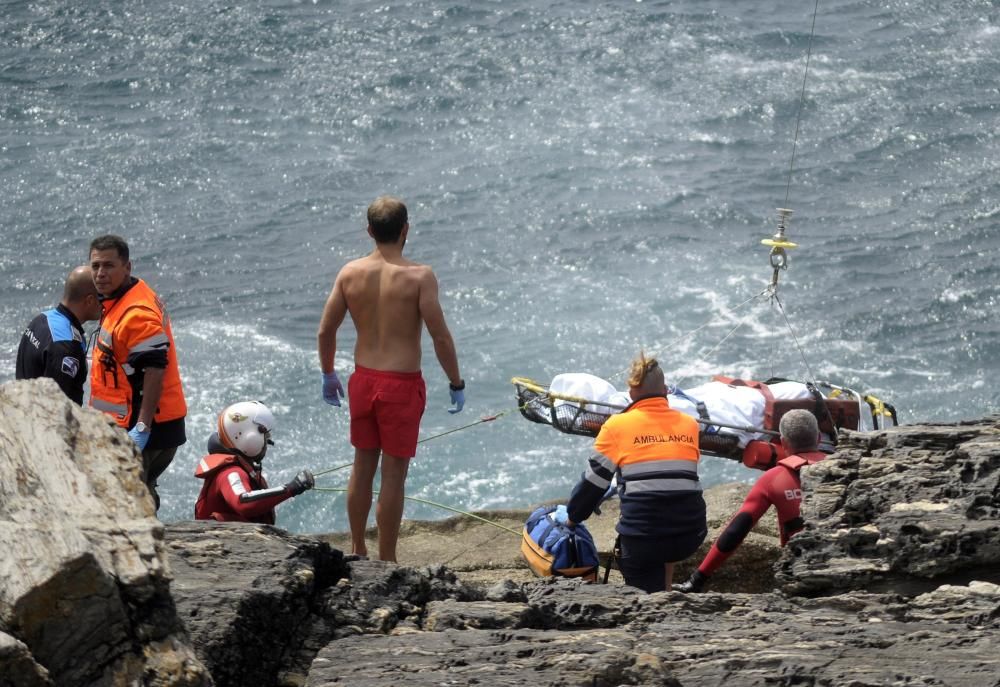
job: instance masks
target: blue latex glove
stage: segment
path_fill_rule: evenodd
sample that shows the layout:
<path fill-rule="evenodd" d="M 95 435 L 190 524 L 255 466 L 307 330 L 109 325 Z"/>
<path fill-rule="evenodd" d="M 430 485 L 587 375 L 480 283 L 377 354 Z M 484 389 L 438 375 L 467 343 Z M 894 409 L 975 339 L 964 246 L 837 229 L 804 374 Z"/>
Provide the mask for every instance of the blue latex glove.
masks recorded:
<path fill-rule="evenodd" d="M 134 427 L 128 431 L 129 437 L 133 440 L 140 452 L 144 450 L 149 440 L 152 431 L 147 430 L 146 432 L 140 432 Z"/>
<path fill-rule="evenodd" d="M 449 388 L 450 400 L 454 407 L 448 408 L 448 413 L 455 414 L 459 412 L 463 409 L 465 401 L 464 393 L 464 389 L 460 390 L 454 390 Z"/>
<path fill-rule="evenodd" d="M 569 520 L 567 508 L 565 505 L 559 505 L 552 514 L 552 519 L 557 523 L 561 525 L 567 525 Z"/>
<path fill-rule="evenodd" d="M 340 399 L 345 396 L 343 387 L 337 375 L 335 369 L 329 373 L 322 373 L 322 395 L 324 400 L 329 404 L 338 407 L 341 405 Z"/>

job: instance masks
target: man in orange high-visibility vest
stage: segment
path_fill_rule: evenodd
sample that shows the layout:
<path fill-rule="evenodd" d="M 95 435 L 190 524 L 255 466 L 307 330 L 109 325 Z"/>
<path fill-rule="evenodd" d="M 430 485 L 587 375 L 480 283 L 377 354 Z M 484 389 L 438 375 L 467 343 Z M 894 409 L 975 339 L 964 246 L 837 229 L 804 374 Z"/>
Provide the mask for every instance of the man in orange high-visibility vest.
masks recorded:
<path fill-rule="evenodd" d="M 102 301 L 103 312 L 93 354 L 91 377 L 91 406 L 108 414 L 128 433 L 142 454 L 145 479 L 158 510 L 157 479 L 171 463 L 179 446 L 186 442 L 185 425 L 186 408 L 170 321 L 159 297 L 144 281 L 132 275 L 128 244 L 119 236 L 103 234 L 90 243 L 89 259 L 95 285 Z"/>

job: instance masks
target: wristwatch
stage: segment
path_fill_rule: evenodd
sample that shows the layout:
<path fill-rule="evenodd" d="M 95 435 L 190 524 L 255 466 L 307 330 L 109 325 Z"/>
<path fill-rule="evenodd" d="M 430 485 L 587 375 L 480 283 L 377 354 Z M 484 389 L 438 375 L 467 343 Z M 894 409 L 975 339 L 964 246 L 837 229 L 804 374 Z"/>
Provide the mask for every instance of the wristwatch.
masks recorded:
<path fill-rule="evenodd" d="M 137 432 L 143 434 L 149 432 L 149 429 L 145 423 L 141 421 L 139 421 L 135 424 L 134 428 Z"/>
<path fill-rule="evenodd" d="M 454 385 L 449 382 L 449 387 L 451 391 L 461 391 L 465 389 L 465 384 L 464 379 L 461 379 L 458 385 Z"/>

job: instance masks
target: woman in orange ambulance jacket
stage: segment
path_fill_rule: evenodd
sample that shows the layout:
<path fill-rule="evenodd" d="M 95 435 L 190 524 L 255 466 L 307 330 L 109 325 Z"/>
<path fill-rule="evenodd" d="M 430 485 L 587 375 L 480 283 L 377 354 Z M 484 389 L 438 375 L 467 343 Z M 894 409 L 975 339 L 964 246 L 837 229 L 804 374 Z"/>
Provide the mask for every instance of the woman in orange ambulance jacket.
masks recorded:
<path fill-rule="evenodd" d="M 693 418 L 669 407 L 664 375 L 656 360 L 641 355 L 630 366 L 629 393 L 633 403 L 624 411 L 607 419 L 593 444 L 596 452 L 590 459 L 588 468 L 573 491 L 564 517 L 569 525 L 584 521 L 593 513 L 616 475 L 620 500 L 620 518 L 616 527 L 621 549 L 620 567 L 626 583 L 649 592 L 670 589 L 674 563 L 685 559 L 695 552 L 707 535 L 706 509 L 698 476 L 699 448 L 699 425 Z"/>

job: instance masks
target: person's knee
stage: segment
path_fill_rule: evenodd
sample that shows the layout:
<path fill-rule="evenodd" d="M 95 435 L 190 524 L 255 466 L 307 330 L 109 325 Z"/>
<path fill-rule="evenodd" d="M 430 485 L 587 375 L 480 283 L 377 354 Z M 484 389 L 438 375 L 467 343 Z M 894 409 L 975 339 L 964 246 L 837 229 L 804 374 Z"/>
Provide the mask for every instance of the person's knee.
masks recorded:
<path fill-rule="evenodd" d="M 408 472 L 409 462 L 409 458 L 401 458 L 387 454 L 383 454 L 381 470 L 383 485 L 387 482 L 394 484 L 404 484 Z"/>
<path fill-rule="evenodd" d="M 352 476 L 357 476 L 368 481 L 373 479 L 378 467 L 380 454 L 379 449 L 355 449 L 355 459 L 352 468 Z"/>

